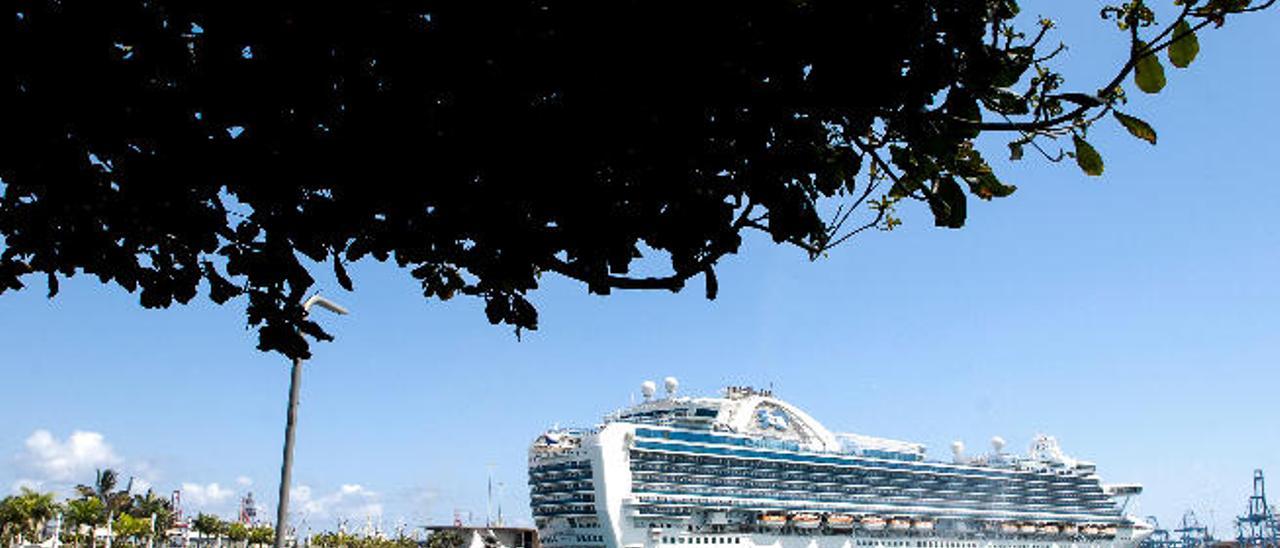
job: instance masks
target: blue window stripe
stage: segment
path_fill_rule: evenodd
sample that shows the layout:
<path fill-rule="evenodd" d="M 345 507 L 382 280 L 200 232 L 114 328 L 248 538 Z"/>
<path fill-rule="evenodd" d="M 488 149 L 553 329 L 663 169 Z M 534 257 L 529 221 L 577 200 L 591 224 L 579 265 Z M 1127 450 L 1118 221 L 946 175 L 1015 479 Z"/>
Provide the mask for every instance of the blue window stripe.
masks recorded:
<path fill-rule="evenodd" d="M 745 442 L 757 440 L 673 431 L 662 431 L 641 428 L 637 430 L 637 447 L 659 450 L 702 453 L 751 458 L 761 458 L 825 464 L 852 465 L 885 469 L 968 475 L 1003 479 L 1010 478 L 1026 477 L 1031 474 L 1011 471 L 995 470 L 978 470 L 970 468 L 919 462 L 888 462 L 854 456 L 805 453 L 782 453 L 766 450 L 692 446 L 667 443 L 661 433 L 671 433 L 671 440 L 704 443 L 712 443 L 745 447 Z"/>

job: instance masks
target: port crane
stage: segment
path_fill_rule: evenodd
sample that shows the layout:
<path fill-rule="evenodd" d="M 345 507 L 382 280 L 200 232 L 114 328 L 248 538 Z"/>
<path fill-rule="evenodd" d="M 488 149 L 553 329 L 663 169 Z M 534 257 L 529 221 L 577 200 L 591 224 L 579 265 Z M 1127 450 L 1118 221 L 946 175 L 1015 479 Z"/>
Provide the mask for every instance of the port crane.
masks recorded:
<path fill-rule="evenodd" d="M 1265 492 L 1265 478 L 1261 469 L 1254 471 L 1253 494 L 1248 501 L 1247 513 L 1236 518 L 1237 538 L 1238 545 L 1242 548 L 1280 548 L 1280 526 L 1277 522 L 1274 507 L 1268 504 Z"/>

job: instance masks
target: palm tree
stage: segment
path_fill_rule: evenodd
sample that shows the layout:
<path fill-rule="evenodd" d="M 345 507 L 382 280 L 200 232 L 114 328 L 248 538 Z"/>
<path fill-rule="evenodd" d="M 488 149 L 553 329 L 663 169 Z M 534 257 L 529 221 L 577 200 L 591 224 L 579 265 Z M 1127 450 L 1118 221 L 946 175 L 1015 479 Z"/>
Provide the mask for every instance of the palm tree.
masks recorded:
<path fill-rule="evenodd" d="M 39 493 L 23 486 L 19 495 L 8 497 L 0 504 L 4 507 L 0 511 L 0 522 L 3 522 L 4 537 L 13 537 L 22 545 L 24 538 L 37 543 L 41 540 L 39 534 L 45 523 L 55 515 L 58 509 L 53 493 Z"/>
<path fill-rule="evenodd" d="M 105 508 L 100 500 L 95 497 L 83 497 L 78 499 L 70 500 L 65 504 L 65 514 L 67 526 L 78 533 L 84 527 L 90 528 L 89 545 L 92 547 L 96 546 L 96 539 L 93 534 L 94 528 L 104 523 Z"/>
<path fill-rule="evenodd" d="M 122 513 L 115 523 L 114 528 L 114 532 L 128 542 L 131 538 L 135 546 L 139 544 L 142 539 L 149 538 L 151 525 L 148 517 L 147 519 L 135 517 L 127 513 Z"/>
<path fill-rule="evenodd" d="M 96 471 L 96 480 L 92 486 L 78 485 L 75 489 L 83 496 L 97 498 L 103 503 L 105 511 L 109 514 L 116 512 L 127 505 L 129 501 L 128 489 L 120 491 L 116 489 L 118 482 L 118 473 L 111 468 Z"/>
<path fill-rule="evenodd" d="M 134 495 L 130 501 L 127 513 L 137 518 L 148 520 L 154 518 L 154 528 L 151 532 L 151 536 L 163 536 L 172 526 L 173 518 L 172 503 L 167 499 L 156 496 L 153 490 L 148 489 L 146 494 Z"/>
<path fill-rule="evenodd" d="M 20 526 L 21 520 L 14 502 L 15 497 L 11 496 L 0 499 L 0 546 L 8 546 L 13 538 L 18 535 L 17 531 Z"/>
<path fill-rule="evenodd" d="M 223 533 L 226 528 L 225 524 L 217 517 L 209 514 L 199 513 L 192 522 L 193 529 L 206 539 L 210 536 L 213 536 L 216 542 L 220 545 L 220 540 Z"/>
<path fill-rule="evenodd" d="M 118 473 L 111 468 L 96 471 L 96 478 L 93 486 L 79 485 L 75 488 L 82 496 L 96 498 L 102 503 L 105 522 L 110 529 L 117 513 L 128 505 L 130 497 L 129 492 L 132 482 L 132 478 L 127 488 L 122 491 L 115 490 L 118 484 Z"/>

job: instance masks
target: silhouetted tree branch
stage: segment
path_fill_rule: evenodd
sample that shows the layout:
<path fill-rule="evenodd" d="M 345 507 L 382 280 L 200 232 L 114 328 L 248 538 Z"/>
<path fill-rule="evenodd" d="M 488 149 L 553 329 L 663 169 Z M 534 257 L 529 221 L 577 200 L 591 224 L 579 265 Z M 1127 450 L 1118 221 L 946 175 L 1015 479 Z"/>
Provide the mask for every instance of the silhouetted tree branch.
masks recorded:
<path fill-rule="evenodd" d="M 926 203 L 940 227 L 964 226 L 969 195 L 983 200 L 1007 196 L 1017 188 L 999 179 L 973 142 L 983 131 L 1016 133 L 1009 150 L 1016 160 L 1028 144 L 1053 161 L 1040 141 L 1071 137 L 1071 156 L 1091 176 L 1102 173 L 1102 156 L 1084 139 L 1094 123 L 1109 115 L 1136 137 L 1155 143 L 1152 126 L 1122 111 L 1126 78 L 1148 94 L 1165 86 L 1161 55 L 1182 68 L 1198 54 L 1197 33 L 1244 13 L 1264 10 L 1275 0 L 1166 0 L 1178 16 L 1161 26 L 1147 0 L 1128 0 L 1101 12 L 1131 39 L 1115 77 L 1096 91 L 1066 91 L 1065 78 L 1051 67 L 1066 46 L 1046 46 L 1055 24 L 1026 19 L 1015 0 L 910 0 L 886 3 L 827 0 L 569 2 L 564 0 L 363 2 L 343 4 L 233 0 L 17 0 L 11 59 L 13 82 L 0 105 L 10 139 L 0 149 L 0 292 L 18 290 L 38 275 L 53 297 L 61 278 L 85 274 L 135 293 L 149 309 L 189 302 L 202 292 L 219 305 L 243 296 L 249 325 L 259 328 L 259 349 L 306 358 L 309 337 L 331 338 L 301 310 L 316 264 L 330 266 L 340 286 L 353 289 L 346 265 L 371 257 L 409 270 L 426 298 L 480 297 L 489 321 L 535 330 L 538 313 L 527 297 L 548 271 L 581 281 L 594 294 L 619 289 L 679 290 L 700 275 L 709 299 L 719 292 L 714 268 L 754 230 L 818 257 L 869 229 L 892 230 L 903 199 Z M 633 274 L 634 263 L 647 255 L 663 258 L 664 274 Z"/>

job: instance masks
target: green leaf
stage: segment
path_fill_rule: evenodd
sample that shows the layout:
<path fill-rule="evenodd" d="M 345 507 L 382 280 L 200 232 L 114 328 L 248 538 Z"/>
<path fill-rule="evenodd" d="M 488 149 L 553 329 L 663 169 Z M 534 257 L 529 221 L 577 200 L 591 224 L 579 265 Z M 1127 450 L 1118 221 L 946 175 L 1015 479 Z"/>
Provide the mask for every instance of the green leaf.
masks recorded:
<path fill-rule="evenodd" d="M 957 136 L 968 139 L 977 137 L 980 131 L 976 125 L 982 121 L 982 110 L 978 101 L 966 90 L 953 88 L 948 93 L 947 98 L 944 102 L 944 108 L 946 113 L 960 122 L 952 124 Z"/>
<path fill-rule="evenodd" d="M 1134 80 L 1138 88 L 1147 93 L 1154 94 L 1162 90 L 1166 83 L 1166 79 L 1164 74 L 1164 70 L 1157 56 L 1152 55 L 1145 55 L 1136 62 L 1134 76 Z"/>
<path fill-rule="evenodd" d="M 1134 136 L 1148 142 L 1153 145 L 1157 144 L 1157 134 L 1153 128 L 1146 122 L 1138 118 L 1116 111 L 1112 111 L 1115 118 Z"/>
<path fill-rule="evenodd" d="M 1035 56 L 1035 48 L 1025 47 L 1014 47 L 1009 49 L 1000 61 L 999 68 L 994 76 L 992 84 L 997 87 L 1007 87 L 1015 85 L 1032 64 Z"/>
<path fill-rule="evenodd" d="M 991 173 L 985 173 L 974 176 L 965 176 L 964 179 L 969 186 L 972 193 L 981 199 L 990 201 L 993 198 L 1006 197 L 1010 195 L 1018 189 L 1015 185 L 1007 185 L 1003 183 Z"/>
<path fill-rule="evenodd" d="M 1168 56 L 1171 63 L 1177 68 L 1186 68 L 1195 59 L 1199 52 L 1199 45 L 1197 37 L 1184 18 L 1175 25 L 1172 35 L 1175 39 L 1168 48 Z"/>
<path fill-rule="evenodd" d="M 932 191 L 928 196 L 928 203 L 935 217 L 935 226 L 951 228 L 962 228 L 965 222 L 967 214 L 966 196 L 957 182 L 948 176 L 935 180 Z"/>
<path fill-rule="evenodd" d="M 1023 150 L 1023 143 L 1019 141 L 1016 141 L 1008 143 L 1010 150 L 1010 160 L 1015 161 L 1022 159 L 1024 151 Z"/>
<path fill-rule="evenodd" d="M 1029 108 L 1028 101 L 1020 95 L 1006 88 L 995 88 L 985 101 L 986 106 L 997 113 L 1017 115 L 1029 113 Z"/>
<path fill-rule="evenodd" d="M 1011 194 L 1016 190 L 1016 186 L 1003 184 L 994 174 L 992 169 L 979 152 L 971 147 L 963 147 L 957 154 L 953 168 L 954 172 L 969 185 L 971 193 L 984 200 L 990 200 L 997 197 L 1005 197 Z M 1010 143 L 1011 147 L 1015 143 Z"/>
<path fill-rule="evenodd" d="M 1077 163 L 1084 173 L 1091 176 L 1100 176 L 1104 170 L 1103 160 L 1097 151 L 1086 141 L 1077 135 L 1073 135 L 1073 139 L 1075 147 L 1075 158 Z"/>

